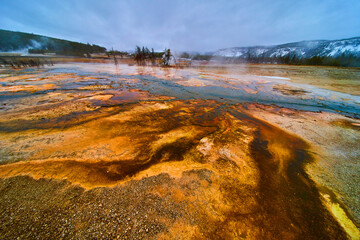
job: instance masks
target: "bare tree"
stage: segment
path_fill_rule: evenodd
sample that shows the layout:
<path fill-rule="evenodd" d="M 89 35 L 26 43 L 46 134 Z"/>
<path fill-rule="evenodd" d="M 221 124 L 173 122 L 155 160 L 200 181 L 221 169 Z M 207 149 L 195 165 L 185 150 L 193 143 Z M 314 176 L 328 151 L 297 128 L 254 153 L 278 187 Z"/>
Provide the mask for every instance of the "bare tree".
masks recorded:
<path fill-rule="evenodd" d="M 173 57 L 173 55 L 171 53 L 170 49 L 165 49 L 162 59 L 162 65 L 165 66 L 170 66 L 170 62 L 172 56 Z"/>
<path fill-rule="evenodd" d="M 150 59 L 153 66 L 157 65 L 156 64 L 156 57 L 153 47 L 152 50 L 150 54 Z"/>
<path fill-rule="evenodd" d="M 134 55 L 134 59 L 137 63 L 137 65 L 145 65 L 145 58 L 144 54 L 145 50 L 143 46 L 142 50 L 139 46 L 136 46 L 135 52 Z"/>
<path fill-rule="evenodd" d="M 114 64 L 117 65 L 118 63 L 116 58 L 115 53 L 112 47 L 112 53 L 114 60 Z"/>

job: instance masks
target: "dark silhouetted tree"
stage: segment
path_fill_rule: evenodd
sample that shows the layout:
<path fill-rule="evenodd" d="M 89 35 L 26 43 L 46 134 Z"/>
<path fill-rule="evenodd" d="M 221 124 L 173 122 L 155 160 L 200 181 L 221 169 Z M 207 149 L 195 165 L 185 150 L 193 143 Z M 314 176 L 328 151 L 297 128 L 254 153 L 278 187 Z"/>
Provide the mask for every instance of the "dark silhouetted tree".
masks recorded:
<path fill-rule="evenodd" d="M 165 49 L 162 59 L 162 65 L 165 66 L 170 66 L 170 62 L 172 56 L 173 57 L 173 55 L 171 53 L 170 49 Z"/>

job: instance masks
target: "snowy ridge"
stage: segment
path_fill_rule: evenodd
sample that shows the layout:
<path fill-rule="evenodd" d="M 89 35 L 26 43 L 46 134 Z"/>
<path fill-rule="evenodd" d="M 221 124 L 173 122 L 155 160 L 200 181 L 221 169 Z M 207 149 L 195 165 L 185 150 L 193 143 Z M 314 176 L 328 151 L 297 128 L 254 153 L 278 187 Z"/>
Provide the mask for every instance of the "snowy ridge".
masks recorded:
<path fill-rule="evenodd" d="M 353 38 L 340 40 L 328 41 L 330 40 L 306 41 L 298 42 L 272 46 L 239 47 L 229 48 L 219 50 L 214 53 L 214 57 L 239 58 L 246 58 L 253 57 L 251 58 L 268 57 L 283 57 L 288 55 L 292 56 L 296 55 L 297 57 L 310 58 L 314 56 L 318 56 L 337 57 L 343 54 L 349 55 L 351 54 L 357 57 L 360 57 L 360 37 Z"/>

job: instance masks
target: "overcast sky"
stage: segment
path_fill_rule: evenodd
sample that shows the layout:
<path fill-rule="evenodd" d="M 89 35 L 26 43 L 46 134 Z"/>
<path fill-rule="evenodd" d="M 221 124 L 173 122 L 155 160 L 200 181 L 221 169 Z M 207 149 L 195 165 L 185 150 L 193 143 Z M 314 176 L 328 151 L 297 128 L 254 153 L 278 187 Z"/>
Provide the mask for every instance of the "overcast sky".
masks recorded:
<path fill-rule="evenodd" d="M 260 45 L 270 45 L 304 40 L 327 39 L 339 39 L 360 36 L 360 0 L 239 0 L 235 1 L 229 0 L 216 1 L 206 0 L 201 1 L 191 0 L 168 1 L 132 0 L 127 1 L 99 0 L 0 0 L 0 29 L 28 32 L 42 35 L 100 45 L 120 50 L 132 50 L 137 45 L 145 45 L 161 51 L 165 47 L 180 51 L 184 50 L 197 51 L 213 51 L 221 48 Z"/>

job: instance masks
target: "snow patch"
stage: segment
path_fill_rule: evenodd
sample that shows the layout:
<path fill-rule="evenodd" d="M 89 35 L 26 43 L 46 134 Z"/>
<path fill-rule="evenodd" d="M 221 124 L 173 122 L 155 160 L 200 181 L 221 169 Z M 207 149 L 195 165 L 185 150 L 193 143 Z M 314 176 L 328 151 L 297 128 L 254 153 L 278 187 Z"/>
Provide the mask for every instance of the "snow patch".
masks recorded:
<path fill-rule="evenodd" d="M 272 79 L 277 79 L 290 80 L 290 78 L 275 76 L 258 76 L 256 77 L 260 77 Z"/>

